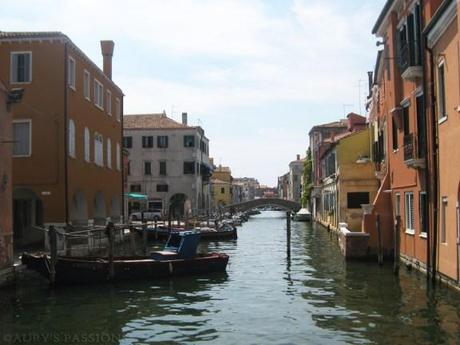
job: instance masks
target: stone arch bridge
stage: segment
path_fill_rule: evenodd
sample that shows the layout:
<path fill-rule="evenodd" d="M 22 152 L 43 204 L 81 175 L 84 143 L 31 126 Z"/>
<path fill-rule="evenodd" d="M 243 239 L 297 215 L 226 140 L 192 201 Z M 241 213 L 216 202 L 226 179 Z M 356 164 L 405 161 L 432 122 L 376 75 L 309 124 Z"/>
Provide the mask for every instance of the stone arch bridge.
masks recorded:
<path fill-rule="evenodd" d="M 234 213 L 235 212 L 242 212 L 250 210 L 256 208 L 266 206 L 274 206 L 279 207 L 287 211 L 298 212 L 301 208 L 300 204 L 296 202 L 283 199 L 273 198 L 259 198 L 261 199 L 256 199 L 245 202 L 229 205 L 224 208 L 224 210 Z"/>

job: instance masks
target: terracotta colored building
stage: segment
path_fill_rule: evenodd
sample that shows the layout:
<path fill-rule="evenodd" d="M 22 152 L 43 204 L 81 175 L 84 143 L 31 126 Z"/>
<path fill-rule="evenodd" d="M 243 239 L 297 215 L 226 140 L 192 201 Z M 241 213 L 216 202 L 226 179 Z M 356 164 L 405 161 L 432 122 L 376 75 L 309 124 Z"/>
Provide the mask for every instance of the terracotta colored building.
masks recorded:
<path fill-rule="evenodd" d="M 13 263 L 13 235 L 12 212 L 12 178 L 11 174 L 12 166 L 11 147 L 12 143 L 12 120 L 7 104 L 9 95 L 9 91 L 0 79 L 0 155 L 1 159 L 0 170 L 0 255 L 0 285 L 2 285 L 2 270 L 12 267 Z"/>
<path fill-rule="evenodd" d="M 437 225 L 432 235 L 432 252 L 435 259 L 432 265 L 438 276 L 459 286 L 460 280 L 460 161 L 456 159 L 460 146 L 458 140 L 460 136 L 460 99 L 459 78 L 460 68 L 459 64 L 460 54 L 458 49 L 459 35 L 459 29 L 458 2 L 454 0 L 447 0 L 442 3 L 425 29 L 427 47 L 429 55 L 428 64 L 432 66 L 428 71 L 429 79 L 433 81 L 429 90 L 431 96 L 434 116 L 433 123 L 436 128 L 435 135 L 437 135 L 438 149 L 435 153 L 437 159 L 434 163 L 438 171 L 437 178 L 438 193 L 435 199 L 438 211 L 435 224 Z"/>
<path fill-rule="evenodd" d="M 430 22 L 441 16 L 438 11 L 447 6 L 442 0 L 420 1 L 392 1 L 388 0 L 373 29 L 374 34 L 381 39 L 380 43 L 384 48 L 380 56 L 378 81 L 373 90 L 374 105 L 379 108 L 374 115 L 376 164 L 381 165 L 381 173 L 383 191 L 391 195 L 392 213 L 392 222 L 400 220 L 398 234 L 393 240 L 402 260 L 422 270 L 436 274 L 439 262 L 443 261 L 445 272 L 452 276 L 454 270 L 453 259 L 443 260 L 439 255 L 451 255 L 455 246 L 450 238 L 451 246 L 439 247 L 439 226 L 447 226 L 447 222 L 441 222 L 445 218 L 455 219 L 455 210 L 449 210 L 447 194 L 441 195 L 438 189 L 455 182 L 450 181 L 453 169 L 438 165 L 437 135 L 446 119 L 446 103 L 439 105 L 439 95 L 446 92 L 433 89 L 437 78 L 450 81 L 451 85 L 458 74 L 453 64 L 449 68 L 449 75 L 447 79 L 447 66 L 440 61 L 433 61 L 433 55 L 431 51 L 435 44 L 429 40 Z M 449 21 L 444 21 L 435 32 L 447 33 L 447 38 L 439 40 L 441 49 L 447 49 L 449 39 L 455 36 L 456 26 L 448 26 L 455 21 L 456 11 L 452 10 Z M 380 209 L 389 204 L 380 192 L 376 200 L 381 200 Z M 442 143 L 440 134 L 439 139 L 440 147 L 452 149 L 447 142 Z M 445 134 L 445 138 L 449 137 L 447 124 Z M 458 95 L 458 85 L 456 90 L 451 93 Z M 382 155 L 381 146 L 386 148 Z M 384 230 L 390 232 L 389 227 Z M 450 46 L 451 55 L 453 50 Z"/>
<path fill-rule="evenodd" d="M 13 109 L 13 192 L 14 234 L 17 245 L 26 245 L 43 239 L 42 232 L 35 230 L 35 226 L 53 224 L 63 225 L 68 224 L 78 225 L 91 223 L 105 224 L 107 220 L 119 221 L 122 215 L 123 187 L 121 154 L 122 132 L 123 92 L 112 80 L 112 57 L 114 45 L 112 41 L 101 41 L 104 64 L 103 72 L 66 36 L 59 32 L 0 32 L 0 78 L 4 80 L 9 88 L 20 87 L 24 89 L 23 101 Z"/>

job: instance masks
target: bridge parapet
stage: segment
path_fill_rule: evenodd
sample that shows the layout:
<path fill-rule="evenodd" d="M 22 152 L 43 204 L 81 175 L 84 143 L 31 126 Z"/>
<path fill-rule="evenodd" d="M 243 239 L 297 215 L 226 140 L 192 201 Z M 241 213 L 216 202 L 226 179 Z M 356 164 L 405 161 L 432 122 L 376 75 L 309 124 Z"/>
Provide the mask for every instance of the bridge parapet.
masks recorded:
<path fill-rule="evenodd" d="M 242 212 L 250 210 L 256 208 L 266 206 L 276 206 L 282 208 L 287 211 L 297 212 L 301 209 L 301 205 L 296 202 L 288 200 L 276 198 L 259 198 L 261 199 L 256 199 L 245 202 L 229 205 L 225 207 L 225 210 L 230 211 L 238 212 Z"/>

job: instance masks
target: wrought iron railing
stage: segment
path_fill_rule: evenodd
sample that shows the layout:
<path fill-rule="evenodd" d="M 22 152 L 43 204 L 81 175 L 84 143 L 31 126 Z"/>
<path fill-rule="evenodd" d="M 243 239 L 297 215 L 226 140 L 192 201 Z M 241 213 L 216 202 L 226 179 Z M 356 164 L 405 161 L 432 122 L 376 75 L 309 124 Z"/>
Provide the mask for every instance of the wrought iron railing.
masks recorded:
<path fill-rule="evenodd" d="M 417 66 L 421 66 L 421 60 L 420 43 L 417 41 L 412 41 L 404 44 L 400 46 L 399 56 L 400 58 L 399 62 L 402 74 L 407 68 Z"/>
<path fill-rule="evenodd" d="M 415 151 L 416 147 L 415 142 L 415 137 L 412 132 L 409 134 L 404 136 L 404 161 L 406 161 L 417 158 L 416 157 L 416 153 Z"/>

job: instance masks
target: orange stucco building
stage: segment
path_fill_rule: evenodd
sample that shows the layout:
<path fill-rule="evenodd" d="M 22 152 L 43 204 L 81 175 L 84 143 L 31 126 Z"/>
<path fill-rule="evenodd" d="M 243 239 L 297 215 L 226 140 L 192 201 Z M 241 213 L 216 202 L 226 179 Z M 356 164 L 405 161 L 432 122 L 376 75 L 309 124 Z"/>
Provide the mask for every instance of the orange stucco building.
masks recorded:
<path fill-rule="evenodd" d="M 374 202 L 374 212 L 382 212 L 391 205 L 391 222 L 387 220 L 385 227 L 388 248 L 395 247 L 402 260 L 435 277 L 445 280 L 458 286 L 460 279 L 459 256 L 460 220 L 459 204 L 460 178 L 458 162 L 452 157 L 456 153 L 460 122 L 457 117 L 460 101 L 459 95 L 458 6 L 455 0 L 408 1 L 388 0 L 373 29 L 384 49 L 379 52 L 370 98 L 370 122 L 373 129 L 374 162 L 378 166 L 377 173 L 381 181 L 381 188 Z M 391 234 L 398 219 L 396 234 L 391 242 Z"/>
<path fill-rule="evenodd" d="M 68 37 L 59 32 L 0 32 L 0 78 L 5 81 L 9 88 L 24 88 L 23 101 L 13 108 L 13 190 L 14 238 L 17 245 L 24 245 L 41 240 L 44 234 L 34 229 L 35 226 L 53 224 L 63 225 L 68 224 L 79 225 L 91 223 L 103 224 L 109 219 L 119 221 L 122 214 L 123 190 L 121 151 L 122 134 L 123 92 L 112 80 L 112 67 L 113 41 L 102 41 L 101 46 L 104 59 L 104 71 L 98 68 Z"/>
<path fill-rule="evenodd" d="M 448 281 L 460 284 L 460 213 L 459 209 L 460 201 L 460 162 L 456 157 L 459 148 L 460 126 L 459 114 L 460 110 L 459 65 L 460 53 L 458 49 L 459 45 L 459 25 L 458 6 L 457 1 L 445 0 L 434 14 L 432 19 L 425 30 L 430 67 L 432 67 L 429 71 L 430 79 L 434 82 L 429 85 L 433 97 L 432 108 L 434 114 L 435 139 L 438 143 L 437 149 L 434 153 L 435 160 L 434 165 L 437 171 L 437 200 L 436 230 L 433 234 L 433 255 L 435 259 L 434 264 L 439 277 Z"/>

